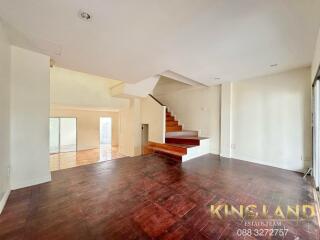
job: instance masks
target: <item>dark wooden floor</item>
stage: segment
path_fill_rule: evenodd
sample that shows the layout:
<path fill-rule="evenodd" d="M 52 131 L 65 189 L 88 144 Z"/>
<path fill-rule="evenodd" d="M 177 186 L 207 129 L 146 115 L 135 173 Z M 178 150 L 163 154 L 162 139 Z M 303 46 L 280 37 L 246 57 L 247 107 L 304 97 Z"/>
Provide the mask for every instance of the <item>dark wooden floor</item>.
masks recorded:
<path fill-rule="evenodd" d="M 243 223 L 240 219 L 225 218 L 220 220 L 210 214 L 210 205 L 220 201 L 232 204 L 265 203 L 274 206 L 278 204 L 284 205 L 289 204 L 314 203 L 314 197 L 310 184 L 301 178 L 301 174 L 278 169 L 235 160 L 221 159 L 217 156 L 209 155 L 180 164 L 175 163 L 156 155 L 149 155 L 135 158 L 126 158 L 64 170 L 54 172 L 52 182 L 14 191 L 10 195 L 8 202 L 0 218 L 0 239 L 38 239 L 42 240 L 51 239 L 113 239 L 253 239 L 254 237 L 238 237 L 236 230 L 244 228 Z M 283 222 L 289 231 L 285 239 L 319 239 L 319 228 L 315 217 L 309 220 L 302 220 L 298 222 L 287 221 Z M 277 237 L 261 237 L 257 239 L 284 239 Z"/>

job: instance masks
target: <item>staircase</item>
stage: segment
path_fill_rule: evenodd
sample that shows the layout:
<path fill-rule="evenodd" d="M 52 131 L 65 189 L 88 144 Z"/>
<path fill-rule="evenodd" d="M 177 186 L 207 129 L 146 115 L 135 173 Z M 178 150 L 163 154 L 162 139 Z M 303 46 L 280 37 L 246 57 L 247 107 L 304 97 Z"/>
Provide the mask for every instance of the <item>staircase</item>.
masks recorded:
<path fill-rule="evenodd" d="M 210 141 L 208 138 L 198 137 L 198 131 L 185 130 L 184 131 L 182 127 L 172 114 L 166 109 L 166 135 L 164 144 L 152 142 L 148 142 L 147 148 L 151 151 L 159 154 L 164 155 L 174 160 L 182 162 L 201 156 L 210 152 Z M 161 104 L 157 99 L 157 101 Z"/>

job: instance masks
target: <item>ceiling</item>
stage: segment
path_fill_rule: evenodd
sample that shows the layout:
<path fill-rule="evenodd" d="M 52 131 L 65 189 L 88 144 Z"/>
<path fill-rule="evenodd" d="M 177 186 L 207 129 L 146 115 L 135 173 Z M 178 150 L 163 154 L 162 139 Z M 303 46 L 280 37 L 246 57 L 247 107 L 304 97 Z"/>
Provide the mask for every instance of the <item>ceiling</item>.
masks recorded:
<path fill-rule="evenodd" d="M 10 39 L 16 45 L 29 48 L 50 55 L 58 66 L 127 82 L 134 83 L 169 70 L 193 80 L 208 85 L 260 76 L 295 68 L 310 65 L 320 23 L 320 0 L 270 0 L 266 1 L 248 0 L 150 0 L 40 0 L 0 0 L 0 16 L 8 26 Z M 80 8 L 92 14 L 92 21 L 87 22 L 77 18 Z M 271 64 L 279 64 L 275 67 L 270 67 Z"/>
<path fill-rule="evenodd" d="M 152 95 L 156 97 L 160 97 L 162 95 L 166 95 L 171 93 L 175 93 L 178 91 L 190 89 L 195 89 L 194 86 L 189 85 L 180 81 L 173 80 L 173 79 L 162 76 L 161 76 L 159 80 L 153 90 Z"/>

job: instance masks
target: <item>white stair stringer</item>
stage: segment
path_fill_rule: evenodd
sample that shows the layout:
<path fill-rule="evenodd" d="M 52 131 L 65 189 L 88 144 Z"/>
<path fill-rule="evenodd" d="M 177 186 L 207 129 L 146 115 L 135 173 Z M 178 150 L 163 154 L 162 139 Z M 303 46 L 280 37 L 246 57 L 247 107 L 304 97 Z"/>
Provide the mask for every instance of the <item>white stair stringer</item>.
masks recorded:
<path fill-rule="evenodd" d="M 187 149 L 187 154 L 183 156 L 182 157 L 182 162 L 184 162 L 200 156 L 205 155 L 209 153 L 210 153 L 210 139 L 202 139 L 201 141 L 200 139 L 200 144 L 199 146 L 191 147 Z"/>

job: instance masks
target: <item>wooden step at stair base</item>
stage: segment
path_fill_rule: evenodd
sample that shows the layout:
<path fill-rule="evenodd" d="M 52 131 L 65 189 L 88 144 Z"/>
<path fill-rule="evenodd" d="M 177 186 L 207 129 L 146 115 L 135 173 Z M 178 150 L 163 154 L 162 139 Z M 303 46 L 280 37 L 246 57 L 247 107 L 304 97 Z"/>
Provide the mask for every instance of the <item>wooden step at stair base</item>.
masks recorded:
<path fill-rule="evenodd" d="M 149 142 L 147 146 L 152 152 L 160 154 L 182 162 L 207 154 L 210 152 L 210 139 L 206 138 L 199 138 L 200 140 L 200 144 L 198 145 L 180 144 L 167 143 L 163 144 L 159 143 Z"/>
<path fill-rule="evenodd" d="M 165 156 L 175 161 L 182 162 L 182 156 L 179 156 L 164 152 L 153 151 L 156 153 L 160 155 Z"/>
<path fill-rule="evenodd" d="M 159 143 L 149 142 L 147 146 L 148 149 L 156 153 L 164 155 L 176 160 L 182 161 L 183 158 L 186 157 L 189 148 L 191 148 L 195 147 L 194 145 L 180 144 L 163 144 Z"/>
<path fill-rule="evenodd" d="M 182 126 L 178 125 L 179 126 L 166 126 L 166 132 L 169 132 L 182 131 Z"/>
<path fill-rule="evenodd" d="M 187 154 L 187 148 L 191 146 L 182 145 L 178 144 L 164 144 L 152 142 L 149 142 L 148 145 L 149 148 L 154 150 L 161 151 L 165 152 L 182 156 L 186 154 Z"/>
<path fill-rule="evenodd" d="M 169 137 L 198 137 L 198 131 L 184 130 L 182 131 L 176 131 L 166 132 L 166 138 Z"/>
<path fill-rule="evenodd" d="M 190 136 L 177 136 L 175 137 L 166 137 L 165 142 L 171 144 L 182 144 L 198 146 L 200 145 L 200 141 L 207 138 L 196 137 Z"/>

